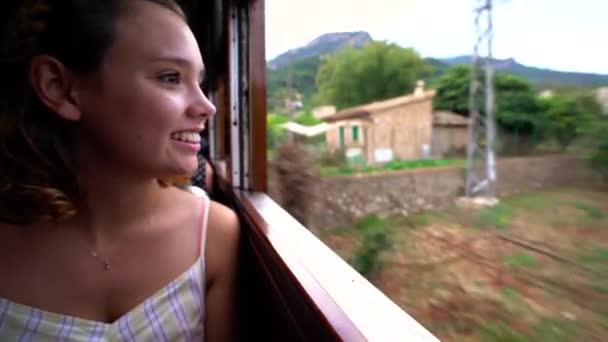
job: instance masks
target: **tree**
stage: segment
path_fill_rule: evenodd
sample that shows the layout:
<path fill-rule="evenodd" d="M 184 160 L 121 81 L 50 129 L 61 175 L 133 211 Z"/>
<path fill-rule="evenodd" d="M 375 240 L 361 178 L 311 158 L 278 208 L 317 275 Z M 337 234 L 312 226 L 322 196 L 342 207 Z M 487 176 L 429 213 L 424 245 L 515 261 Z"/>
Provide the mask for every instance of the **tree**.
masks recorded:
<path fill-rule="evenodd" d="M 577 91 L 560 94 L 541 99 L 540 103 L 543 111 L 547 118 L 548 127 L 551 133 L 556 139 L 560 145 L 563 151 L 577 138 L 583 133 L 586 122 L 598 118 L 601 112 L 601 108 L 595 98 L 593 93 Z"/>
<path fill-rule="evenodd" d="M 437 93 L 433 100 L 435 109 L 446 110 L 466 116 L 469 114 L 469 100 L 470 74 L 471 72 L 469 67 L 460 65 L 449 68 L 442 77 L 437 80 Z"/>
<path fill-rule="evenodd" d="M 316 97 L 316 103 L 333 104 L 339 109 L 350 107 L 406 94 L 412 92 L 417 80 L 422 79 L 430 74 L 431 68 L 415 50 L 384 42 L 375 41 L 368 44 L 361 49 L 348 48 L 326 58 L 320 67 L 316 77 L 316 83 L 318 90 Z"/>
<path fill-rule="evenodd" d="M 579 128 L 579 133 L 584 136 L 588 146 L 592 148 L 591 159 L 592 166 L 598 171 L 605 181 L 608 181 L 608 115 L 603 114 L 602 108 L 590 91 L 581 97 L 585 98 L 580 102 L 580 106 L 585 108 L 585 118 Z"/>
<path fill-rule="evenodd" d="M 524 136 L 542 132 L 545 123 L 544 118 L 540 113 L 540 106 L 534 89 L 531 83 L 524 79 L 514 75 L 498 72 L 495 76 L 495 94 L 496 98 L 495 115 L 498 126 L 502 130 Z M 452 66 L 437 82 L 437 94 L 434 99 L 434 108 L 442 110 L 446 110 L 468 116 L 469 112 L 469 91 L 471 75 L 470 66 Z M 479 104 L 481 115 L 484 115 L 483 100 Z"/>
<path fill-rule="evenodd" d="M 594 121 L 590 122 L 590 128 L 592 141 L 594 146 L 594 150 L 591 157 L 592 166 L 600 173 L 605 181 L 608 181 L 608 117 L 604 116 L 597 116 Z"/>
<path fill-rule="evenodd" d="M 315 90 L 315 78 L 321 62 L 321 57 L 317 55 L 294 61 L 291 65 L 282 66 L 276 69 L 267 69 L 267 89 L 268 105 L 269 109 L 275 111 L 282 108 L 284 99 L 290 97 L 295 93 L 300 93 L 306 106 Z M 291 76 L 291 84 L 288 84 L 288 80 Z"/>

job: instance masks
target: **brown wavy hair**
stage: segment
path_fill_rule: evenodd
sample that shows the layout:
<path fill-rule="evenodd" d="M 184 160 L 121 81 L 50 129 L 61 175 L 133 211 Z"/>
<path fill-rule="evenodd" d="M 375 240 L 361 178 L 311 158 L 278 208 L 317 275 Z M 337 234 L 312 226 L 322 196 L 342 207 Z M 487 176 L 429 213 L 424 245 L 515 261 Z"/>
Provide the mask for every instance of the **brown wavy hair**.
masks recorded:
<path fill-rule="evenodd" d="M 78 188 L 77 171 L 71 157 L 73 142 L 72 133 L 79 123 L 69 122 L 52 113 L 35 95 L 28 77 L 29 69 L 33 56 L 48 54 L 59 60 L 71 71 L 81 75 L 93 74 L 97 71 L 115 36 L 115 21 L 137 1 L 148 1 L 162 6 L 176 13 L 186 20 L 184 12 L 175 0 L 9 0 L 2 3 L 3 12 L 0 16 L 0 71 L 2 86 L 0 90 L 0 222 L 23 225 L 46 219 L 59 220 L 71 217 L 77 212 L 77 199 L 81 194 Z M 185 176 L 174 181 L 184 184 Z M 166 180 L 163 184 L 175 184 Z"/>

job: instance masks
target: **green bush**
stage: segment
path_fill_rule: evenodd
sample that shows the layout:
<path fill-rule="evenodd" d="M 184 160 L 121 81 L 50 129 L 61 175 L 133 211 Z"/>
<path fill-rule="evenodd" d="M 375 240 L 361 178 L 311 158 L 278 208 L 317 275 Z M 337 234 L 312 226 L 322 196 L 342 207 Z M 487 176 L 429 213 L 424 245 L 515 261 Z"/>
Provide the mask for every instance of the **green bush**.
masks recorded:
<path fill-rule="evenodd" d="M 282 125 L 288 122 L 289 118 L 286 116 L 278 114 L 270 114 L 270 112 L 267 116 L 267 148 L 270 150 L 274 150 L 285 137 L 285 131 Z"/>
<path fill-rule="evenodd" d="M 428 160 L 396 161 L 392 161 L 382 165 L 368 165 L 350 166 L 342 164 L 340 165 L 330 165 L 326 163 L 322 163 L 322 166 L 336 166 L 334 167 L 323 167 L 320 171 L 320 175 L 325 176 L 348 175 L 358 173 L 368 173 L 386 171 L 392 171 L 407 170 L 419 168 L 447 166 L 456 166 L 463 165 L 463 160 L 437 159 L 430 159 Z"/>
<path fill-rule="evenodd" d="M 380 257 L 383 252 L 389 249 L 392 245 L 390 238 L 390 231 L 387 221 L 376 216 L 370 216 L 359 223 L 356 228 L 360 231 L 361 241 L 351 260 L 351 264 L 358 272 L 367 277 L 380 268 L 382 263 Z"/>
<path fill-rule="evenodd" d="M 309 112 L 305 112 L 301 114 L 296 116 L 293 121 L 299 124 L 306 126 L 315 126 L 324 122 L 320 120 L 315 117 Z"/>
<path fill-rule="evenodd" d="M 605 181 L 608 181 L 608 142 L 605 143 L 597 147 L 597 148 L 592 155 L 591 159 L 591 163 L 594 168 L 600 173 Z M 604 139 L 608 140 L 608 138 Z"/>
<path fill-rule="evenodd" d="M 581 134 L 585 136 L 588 143 L 592 149 L 591 160 L 592 165 L 602 176 L 605 181 L 608 181 L 608 116 L 601 114 L 600 110 L 596 108 L 596 112 L 590 111 L 584 121 L 585 124 L 580 127 Z"/>

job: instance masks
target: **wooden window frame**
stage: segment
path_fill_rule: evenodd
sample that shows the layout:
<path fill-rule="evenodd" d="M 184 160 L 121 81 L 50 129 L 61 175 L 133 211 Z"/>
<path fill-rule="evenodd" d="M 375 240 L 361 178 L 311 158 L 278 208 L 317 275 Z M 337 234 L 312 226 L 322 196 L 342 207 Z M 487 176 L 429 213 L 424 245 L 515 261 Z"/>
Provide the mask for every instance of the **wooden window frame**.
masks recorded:
<path fill-rule="evenodd" d="M 266 329 L 282 330 L 298 340 L 395 341 L 438 341 L 435 337 L 383 294 L 296 220 L 267 195 L 267 134 L 265 30 L 265 0 L 213 0 L 222 4 L 227 43 L 222 53 L 228 61 L 223 77 L 219 77 L 211 95 L 219 111 L 210 126 L 211 161 L 225 166 L 224 174 L 234 188 L 236 195 L 236 209 L 244 224 L 243 231 L 252 260 L 244 260 L 245 264 L 254 266 L 258 273 L 252 276 L 263 283 L 256 289 L 274 292 L 271 299 L 287 325 L 298 331 L 292 332 L 284 326 L 273 326 L 271 321 Z M 262 332 L 257 323 L 248 330 Z M 257 317 L 255 322 L 265 323 L 263 318 Z M 255 302 L 251 302 L 260 307 L 266 303 Z"/>
<path fill-rule="evenodd" d="M 426 329 L 388 298 L 290 215 L 266 194 L 246 191 L 237 191 L 240 208 L 251 228 L 250 234 L 272 247 L 264 252 L 272 256 L 271 260 L 278 261 L 279 269 L 289 270 L 281 276 L 288 277 L 296 286 L 296 293 L 313 306 L 321 316 L 318 324 L 331 331 L 336 336 L 335 341 L 440 341 Z"/>

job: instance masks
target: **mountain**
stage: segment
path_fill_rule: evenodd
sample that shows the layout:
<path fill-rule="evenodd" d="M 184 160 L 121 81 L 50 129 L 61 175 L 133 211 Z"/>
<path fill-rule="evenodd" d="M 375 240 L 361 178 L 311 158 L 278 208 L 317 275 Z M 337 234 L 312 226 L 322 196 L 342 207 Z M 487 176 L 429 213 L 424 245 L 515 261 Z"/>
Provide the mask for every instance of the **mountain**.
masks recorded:
<path fill-rule="evenodd" d="M 286 66 L 291 62 L 303 59 L 308 57 L 319 56 L 332 53 L 340 50 L 346 47 L 362 47 L 373 39 L 366 31 L 357 31 L 355 32 L 346 32 L 328 33 L 320 36 L 302 47 L 292 49 L 276 57 L 267 63 L 268 68 L 272 70 Z"/>
<path fill-rule="evenodd" d="M 348 47 L 360 48 L 373 39 L 367 32 L 361 31 L 356 32 L 348 32 L 328 33 L 320 36 L 302 47 L 292 49 L 276 57 L 267 63 L 267 91 L 269 108 L 273 109 L 278 109 L 282 105 L 285 94 L 284 89 L 291 87 L 303 96 L 305 104 L 311 99 L 315 89 L 315 82 L 317 71 L 322 62 L 322 57 L 329 54 L 334 53 Z"/>
<path fill-rule="evenodd" d="M 586 87 L 594 87 L 608 86 L 608 75 L 589 73 L 559 71 L 543 68 L 527 66 L 519 63 L 512 57 L 507 59 L 494 59 L 493 64 L 497 71 L 514 74 L 525 78 L 543 87 L 569 86 Z M 443 63 L 447 67 L 455 65 L 470 65 L 472 61 L 472 55 L 465 55 L 448 58 L 440 59 L 433 59 L 437 64 L 435 66 L 441 68 Z"/>
<path fill-rule="evenodd" d="M 280 108 L 286 93 L 285 89 L 291 88 L 302 95 L 305 105 L 309 102 L 316 89 L 315 80 L 317 71 L 323 60 L 323 56 L 336 52 L 347 47 L 362 47 L 373 39 L 367 32 L 361 31 L 351 32 L 328 33 L 322 35 L 305 45 L 288 51 L 267 62 L 267 91 L 269 108 L 275 110 Z M 591 73 L 565 72 L 523 65 L 512 58 L 507 59 L 493 59 L 497 71 L 514 74 L 529 80 L 541 88 L 548 88 L 552 89 L 574 87 L 596 87 L 608 86 L 608 75 L 595 74 Z M 464 64 L 469 66 L 472 60 L 472 55 L 465 55 L 448 58 L 424 58 L 433 68 L 433 73 L 427 82 L 430 87 L 434 86 L 436 81 L 450 66 Z"/>

